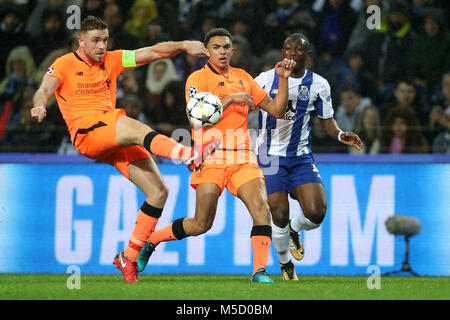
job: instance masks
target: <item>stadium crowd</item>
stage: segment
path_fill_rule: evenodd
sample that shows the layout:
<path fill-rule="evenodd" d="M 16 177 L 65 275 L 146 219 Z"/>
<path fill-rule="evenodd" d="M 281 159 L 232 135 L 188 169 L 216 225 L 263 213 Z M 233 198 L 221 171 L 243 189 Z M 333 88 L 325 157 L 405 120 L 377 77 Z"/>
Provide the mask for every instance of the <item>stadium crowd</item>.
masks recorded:
<path fill-rule="evenodd" d="M 362 151 L 351 150 L 328 137 L 316 119 L 312 127 L 312 149 L 316 153 L 341 152 L 374 154 L 383 153 L 450 153 L 450 2 L 446 0 L 137 0 L 0 0 L 0 152 L 50 152 L 68 154 L 77 152 L 71 144 L 67 130 L 54 98 L 49 101 L 46 121 L 38 123 L 31 118 L 32 97 L 48 67 L 57 57 L 77 49 L 76 31 L 68 29 L 66 8 L 70 5 L 78 5 L 81 9 L 81 19 L 89 15 L 103 17 L 110 27 L 109 50 L 138 48 L 169 40 L 201 40 L 208 31 L 216 27 L 226 27 L 233 33 L 234 51 L 230 65 L 242 68 L 255 77 L 262 71 L 272 68 L 281 57 L 282 40 L 290 33 L 299 32 L 307 36 L 314 47 L 307 68 L 325 77 L 331 86 L 335 117 L 342 130 L 356 132 L 366 144 Z M 185 113 L 184 86 L 188 75 L 203 66 L 207 60 L 181 54 L 170 59 L 156 61 L 145 67 L 125 71 L 118 79 L 117 94 L 117 106 L 124 108 L 128 115 L 147 123 L 157 130 L 170 136 L 175 128 L 190 128 Z M 375 29 L 368 28 L 367 22 L 373 13 L 366 13 L 366 7 L 376 4 L 381 10 L 380 25 Z M 249 114 L 249 124 L 257 130 L 257 111 Z"/>

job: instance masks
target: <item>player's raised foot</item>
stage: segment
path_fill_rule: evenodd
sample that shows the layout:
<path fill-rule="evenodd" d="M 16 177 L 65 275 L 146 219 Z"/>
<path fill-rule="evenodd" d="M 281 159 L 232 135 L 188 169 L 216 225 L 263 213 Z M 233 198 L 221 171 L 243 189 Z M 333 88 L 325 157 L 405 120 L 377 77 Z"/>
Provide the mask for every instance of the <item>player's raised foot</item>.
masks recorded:
<path fill-rule="evenodd" d="M 260 268 L 252 275 L 251 282 L 264 283 L 273 283 L 273 281 L 269 276 L 267 272 L 264 268 Z"/>
<path fill-rule="evenodd" d="M 290 243 L 290 251 L 292 255 L 295 259 L 299 261 L 303 259 L 304 257 L 304 250 L 302 242 L 301 242 L 299 234 L 291 229 L 290 223 L 289 223 Z"/>
<path fill-rule="evenodd" d="M 120 252 L 120 253 L 116 255 L 113 262 L 119 270 L 121 270 L 123 274 L 125 283 L 126 282 L 139 282 L 137 275 L 137 263 L 129 260 L 124 256 L 123 252 Z"/>
<path fill-rule="evenodd" d="M 208 156 L 216 150 L 219 146 L 221 142 L 221 139 L 216 139 L 216 140 L 206 143 L 202 145 L 197 145 L 191 148 L 191 155 L 189 159 L 185 161 L 185 163 L 190 171 L 196 171 L 200 169 L 201 169 L 203 162 L 206 158 Z"/>
<path fill-rule="evenodd" d="M 282 274 L 283 280 L 291 280 L 298 281 L 298 278 L 296 274 L 294 265 L 292 261 L 291 260 L 285 264 L 280 263 L 281 270 Z"/>
<path fill-rule="evenodd" d="M 145 268 L 149 260 L 149 259 L 156 247 L 153 243 L 147 242 L 146 242 L 142 248 L 137 259 L 138 271 L 138 272 L 142 272 Z"/>

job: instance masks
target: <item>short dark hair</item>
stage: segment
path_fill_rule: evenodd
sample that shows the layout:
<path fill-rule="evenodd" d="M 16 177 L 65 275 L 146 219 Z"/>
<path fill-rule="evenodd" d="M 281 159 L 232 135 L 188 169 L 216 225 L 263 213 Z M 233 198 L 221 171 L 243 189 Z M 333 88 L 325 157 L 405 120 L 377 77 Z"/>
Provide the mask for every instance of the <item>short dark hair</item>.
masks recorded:
<path fill-rule="evenodd" d="M 290 39 L 303 40 L 303 43 L 309 53 L 311 51 L 311 47 L 309 39 L 304 35 L 300 33 L 291 33 L 293 34 L 289 34 L 285 39 L 283 43 L 283 47 L 285 42 L 292 40 Z"/>
<path fill-rule="evenodd" d="M 108 26 L 106 22 L 100 18 L 90 15 L 89 15 L 81 22 L 80 33 L 89 32 L 87 31 L 96 30 L 103 30 L 108 28 Z"/>
<path fill-rule="evenodd" d="M 224 36 L 228 37 L 232 42 L 233 40 L 231 33 L 226 29 L 224 28 L 214 28 L 205 35 L 204 42 L 205 47 L 207 46 L 211 38 L 217 36 Z"/>

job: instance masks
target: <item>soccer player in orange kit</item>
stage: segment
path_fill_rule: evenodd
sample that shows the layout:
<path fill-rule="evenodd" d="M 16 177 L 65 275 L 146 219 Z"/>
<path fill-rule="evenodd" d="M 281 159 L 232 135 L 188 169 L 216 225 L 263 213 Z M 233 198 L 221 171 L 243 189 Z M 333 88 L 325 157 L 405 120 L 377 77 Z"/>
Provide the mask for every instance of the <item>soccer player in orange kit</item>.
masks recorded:
<path fill-rule="evenodd" d="M 213 141 L 217 138 L 221 139 L 221 146 L 204 161 L 202 168 L 191 175 L 191 186 L 196 189 L 196 205 L 194 217 L 177 219 L 173 223 L 154 232 L 142 250 L 138 259 L 139 272 L 143 270 L 153 250 L 161 241 L 178 240 L 190 236 L 203 234 L 211 228 L 215 217 L 218 199 L 226 186 L 229 192 L 243 201 L 253 218 L 253 225 L 250 236 L 253 253 L 253 267 L 252 282 L 273 283 L 265 269 L 268 260 L 271 240 L 270 214 L 263 174 L 257 163 L 256 157 L 250 149 L 251 142 L 248 128 L 247 115 L 249 110 L 257 106 L 278 118 L 284 117 L 288 100 L 288 91 L 287 80 L 296 64 L 293 60 L 285 59 L 277 63 L 276 71 L 280 78 L 277 95 L 273 100 L 253 79 L 246 71 L 229 66 L 233 51 L 231 34 L 226 29 L 218 28 L 210 31 L 205 37 L 204 42 L 209 59 L 207 65 L 190 75 L 186 84 L 186 100 L 188 101 L 198 92 L 211 92 L 221 99 L 224 109 L 221 120 L 212 127 L 193 130 L 193 140 L 197 142 L 204 141 Z"/>
<path fill-rule="evenodd" d="M 155 227 L 161 214 L 168 195 L 167 187 L 150 153 L 176 160 L 183 160 L 190 170 L 196 170 L 209 153 L 213 152 L 219 141 L 215 141 L 193 147 L 183 146 L 172 139 L 156 132 L 145 124 L 126 116 L 124 109 L 116 109 L 116 78 L 127 68 L 138 67 L 159 59 L 169 58 L 183 51 L 193 56 L 200 57 L 206 55 L 203 43 L 196 41 L 164 42 L 148 47 L 141 48 L 134 51 L 124 50 L 106 51 L 109 34 L 107 24 L 99 18 L 89 16 L 82 21 L 78 38 L 79 48 L 76 52 L 69 53 L 55 60 L 44 76 L 42 82 L 33 99 L 33 106 L 30 114 L 41 122 L 46 115 L 46 106 L 49 96 L 55 94 L 61 112 L 68 127 L 72 142 L 81 154 L 112 165 L 144 192 L 146 200 L 138 213 L 135 226 L 126 249 L 115 257 L 114 264 L 123 272 L 125 282 L 138 282 L 136 260 L 142 247 Z"/>

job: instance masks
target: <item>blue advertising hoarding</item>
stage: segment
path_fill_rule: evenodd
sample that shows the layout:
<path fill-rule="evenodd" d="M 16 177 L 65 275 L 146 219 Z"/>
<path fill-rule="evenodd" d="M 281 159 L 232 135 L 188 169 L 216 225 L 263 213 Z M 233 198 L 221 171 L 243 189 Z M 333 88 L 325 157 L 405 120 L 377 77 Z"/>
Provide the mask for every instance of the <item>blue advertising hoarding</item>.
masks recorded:
<path fill-rule="evenodd" d="M 125 247 L 134 225 L 137 212 L 145 199 L 143 193 L 111 167 L 103 164 L 15 164 L 0 164 L 0 272 L 15 273 L 65 273 L 69 265 L 78 265 L 83 273 L 103 274 L 119 273 L 112 264 L 113 257 Z M 304 260 L 296 263 L 297 274 L 365 275 L 369 265 L 378 265 L 382 273 L 400 269 L 404 256 L 404 239 L 387 233 L 384 223 L 386 218 L 396 213 L 418 218 L 422 224 L 421 233 L 410 240 L 410 264 L 421 275 L 450 276 L 450 163 L 319 163 L 318 167 L 325 186 L 328 202 L 327 216 L 320 228 L 302 233 L 306 252 Z M 250 274 L 252 270 L 250 235 L 252 222 L 248 212 L 241 201 L 225 191 L 220 199 L 215 222 L 211 230 L 203 235 L 165 243 L 158 246 L 144 273 L 197 273 L 220 274 Z M 164 164 L 159 166 L 169 189 L 169 196 L 157 229 L 180 217 L 193 216 L 195 205 L 195 191 L 189 187 L 189 173 L 184 166 Z M 270 274 L 279 274 L 278 258 L 272 245 L 268 268 Z M 291 199 L 291 215 L 295 216 L 301 208 Z"/>

